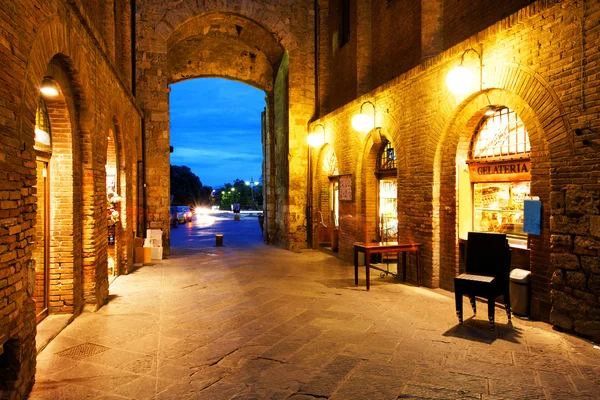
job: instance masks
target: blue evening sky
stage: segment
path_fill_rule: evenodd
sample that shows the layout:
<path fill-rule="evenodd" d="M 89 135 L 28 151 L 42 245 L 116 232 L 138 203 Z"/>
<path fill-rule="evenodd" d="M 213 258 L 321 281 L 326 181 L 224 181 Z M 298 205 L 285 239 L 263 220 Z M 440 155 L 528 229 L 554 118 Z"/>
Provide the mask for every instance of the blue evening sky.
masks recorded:
<path fill-rule="evenodd" d="M 203 185 L 216 187 L 233 182 L 237 179 L 247 181 L 252 178 L 256 181 L 260 179 L 262 164 L 261 125 L 261 113 L 265 107 L 264 92 L 240 82 L 217 78 L 201 78 L 181 82 L 171 85 L 170 102 L 171 144 L 174 148 L 171 158 L 171 165 L 186 165 L 199 177 Z"/>

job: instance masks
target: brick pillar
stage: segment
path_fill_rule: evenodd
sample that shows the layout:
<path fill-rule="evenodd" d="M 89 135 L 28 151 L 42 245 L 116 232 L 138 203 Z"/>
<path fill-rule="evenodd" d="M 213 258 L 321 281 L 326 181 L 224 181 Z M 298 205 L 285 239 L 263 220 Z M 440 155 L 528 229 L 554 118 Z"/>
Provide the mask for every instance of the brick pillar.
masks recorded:
<path fill-rule="evenodd" d="M 132 89 L 132 52 L 131 43 L 132 39 L 131 34 L 131 5 L 130 1 L 126 0 L 122 4 L 122 12 L 120 24 L 121 24 L 121 41 L 120 48 L 116 50 L 121 54 L 119 68 L 122 73 L 123 81 L 127 88 Z"/>
<path fill-rule="evenodd" d="M 138 54 L 142 58 L 139 63 L 143 68 L 139 81 L 138 99 L 145 116 L 145 157 L 147 205 L 146 210 L 146 229 L 162 229 L 163 234 L 162 241 L 165 256 L 169 255 L 170 223 L 169 207 L 170 197 L 170 157 L 169 110 L 169 92 L 167 74 L 167 60 L 166 53 L 148 53 Z M 145 236 L 145 231 L 139 233 Z"/>
<path fill-rule="evenodd" d="M 330 61 L 329 54 L 330 47 L 328 39 L 329 37 L 329 2 L 325 0 L 323 1 L 319 1 L 319 35 L 318 50 L 319 58 L 318 73 L 319 87 L 317 88 L 319 95 L 319 100 L 318 109 L 316 114 L 319 116 L 329 113 L 328 100 L 330 80 L 329 71 L 330 67 L 329 62 Z"/>
<path fill-rule="evenodd" d="M 357 0 L 357 60 L 357 98 L 371 90 L 372 67 L 371 46 L 371 0 Z"/>
<path fill-rule="evenodd" d="M 104 0 L 101 2 L 102 12 L 102 33 L 104 40 L 106 44 L 107 51 L 111 61 L 115 62 L 115 27 L 114 4 L 115 0 Z"/>
<path fill-rule="evenodd" d="M 422 0 L 421 15 L 421 60 L 423 60 L 434 56 L 440 53 L 443 49 L 443 0 Z"/>

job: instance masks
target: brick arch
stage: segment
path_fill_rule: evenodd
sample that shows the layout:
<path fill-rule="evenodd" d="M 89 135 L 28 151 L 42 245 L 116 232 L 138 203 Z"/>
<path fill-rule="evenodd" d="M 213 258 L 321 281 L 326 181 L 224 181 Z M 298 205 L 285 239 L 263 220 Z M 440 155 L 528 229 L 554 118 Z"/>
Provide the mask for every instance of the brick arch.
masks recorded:
<path fill-rule="evenodd" d="M 486 77 L 486 83 L 493 88 L 471 95 L 460 104 L 453 109 L 451 100 L 442 102 L 437 119 L 431 123 L 433 135 L 437 142 L 430 142 L 427 149 L 429 158 L 433 160 L 433 242 L 432 285 L 450 289 L 454 288 L 452 278 L 456 274 L 458 262 L 456 196 L 456 157 L 464 154 L 477 123 L 483 115 L 483 109 L 489 105 L 500 105 L 509 107 L 517 113 L 523 121 L 529 133 L 531 145 L 532 175 L 532 195 L 539 196 L 546 211 L 543 220 L 543 235 L 531 241 L 532 260 L 531 267 L 532 271 L 546 269 L 549 264 L 548 254 L 549 232 L 549 211 L 550 169 L 553 163 L 553 156 L 573 151 L 573 138 L 569 122 L 564 112 L 564 108 L 555 93 L 541 77 L 526 67 L 507 63 L 492 76 Z M 548 280 L 537 285 L 547 285 L 549 290 Z M 540 276 L 548 273 L 540 271 Z M 451 242 L 446 238 L 454 238 Z"/>
<path fill-rule="evenodd" d="M 292 51 L 298 48 L 298 43 L 285 21 L 281 20 L 278 14 L 264 5 L 259 1 L 236 1 L 224 3 L 222 2 L 202 2 L 201 4 L 195 0 L 183 0 L 176 6 L 167 11 L 163 17 L 159 20 L 154 28 L 155 39 L 158 46 L 165 46 L 169 37 L 178 26 L 188 20 L 204 13 L 215 12 L 226 12 L 238 14 L 246 17 L 258 23 L 277 36 L 277 40 L 283 45 L 286 50 Z"/>
<path fill-rule="evenodd" d="M 93 114 L 87 107 L 86 89 L 78 75 L 84 67 L 87 57 L 75 39 L 73 39 L 68 28 L 58 16 L 51 16 L 40 23 L 28 57 L 27 67 L 24 74 L 19 129 L 20 135 L 27 145 L 32 147 L 34 142 L 34 121 L 40 85 L 49 65 L 55 61 L 64 73 L 62 87 L 68 94 L 70 115 L 72 123 L 72 132 L 74 156 L 78 157 L 73 164 L 80 167 L 73 169 L 73 179 L 77 202 L 74 206 L 74 222 L 82 225 L 74 229 L 74 235 L 82 240 L 77 245 L 76 251 L 80 258 L 76 265 L 83 266 L 83 275 L 78 271 L 74 276 L 74 291 L 81 290 L 83 295 L 74 294 L 77 302 L 81 297 L 87 302 L 101 304 L 103 300 L 98 300 L 98 293 L 95 277 L 96 256 L 94 250 L 83 254 L 83 248 L 96 249 L 95 238 L 94 221 L 99 217 L 96 213 L 93 194 L 95 185 L 93 173 L 84 174 L 82 170 L 92 168 L 95 153 L 91 133 L 94 129 Z"/>
<path fill-rule="evenodd" d="M 314 174 L 314 182 L 316 183 L 313 188 L 314 191 L 313 196 L 314 196 L 313 203 L 315 206 L 316 222 L 320 223 L 320 216 L 318 215 L 318 211 L 322 211 L 322 216 L 326 224 L 331 224 L 330 213 L 331 209 L 330 204 L 329 181 L 329 174 L 324 169 L 325 157 L 331 152 L 337 160 L 339 160 L 335 151 L 332 145 L 326 143 L 319 151 L 318 157 Z M 338 165 L 338 173 L 339 171 L 339 163 Z"/>
<path fill-rule="evenodd" d="M 387 140 L 391 143 L 395 151 L 400 148 L 400 163 L 397 156 L 397 179 L 399 186 L 405 182 L 408 176 L 407 164 L 404 147 L 400 144 L 399 137 L 399 130 L 393 129 L 384 131 L 383 129 L 374 129 L 367 134 L 362 143 L 362 155 L 357 164 L 357 176 L 356 185 L 358 195 L 356 201 L 359 208 L 357 215 L 361 216 L 360 226 L 363 232 L 357 232 L 362 241 L 370 241 L 376 237 L 377 203 L 377 179 L 375 172 L 377 162 L 377 158 L 383 144 Z M 399 209 L 399 225 L 402 223 Z M 395 137 L 391 133 L 396 133 Z"/>

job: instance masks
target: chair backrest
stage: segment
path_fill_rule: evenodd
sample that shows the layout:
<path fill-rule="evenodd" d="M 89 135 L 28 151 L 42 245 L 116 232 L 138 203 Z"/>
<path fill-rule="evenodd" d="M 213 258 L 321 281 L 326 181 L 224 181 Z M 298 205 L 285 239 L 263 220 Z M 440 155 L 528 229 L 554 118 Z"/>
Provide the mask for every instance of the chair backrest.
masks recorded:
<path fill-rule="evenodd" d="M 493 276 L 508 280 L 510 272 L 510 261 L 511 257 L 510 248 L 505 234 L 474 232 L 469 232 L 468 236 L 466 266 L 466 272 L 469 273 Z"/>

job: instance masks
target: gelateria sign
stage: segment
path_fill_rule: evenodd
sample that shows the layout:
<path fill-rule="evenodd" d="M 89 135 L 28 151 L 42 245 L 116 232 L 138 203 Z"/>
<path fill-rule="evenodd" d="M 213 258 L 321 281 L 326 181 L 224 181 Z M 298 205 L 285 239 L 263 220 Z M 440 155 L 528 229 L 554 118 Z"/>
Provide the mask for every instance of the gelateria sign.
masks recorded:
<path fill-rule="evenodd" d="M 521 181 L 530 180 L 531 162 L 523 160 L 516 160 L 514 161 L 509 161 L 493 163 L 479 163 L 473 162 L 469 164 L 469 169 L 471 182 L 498 182 Z"/>

